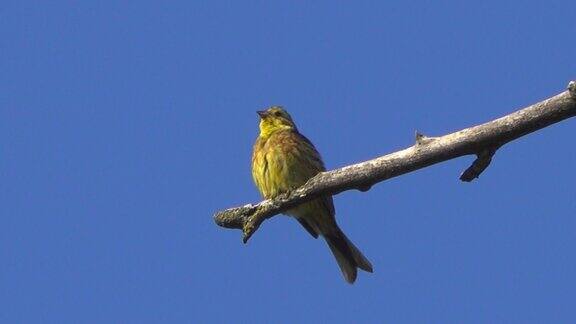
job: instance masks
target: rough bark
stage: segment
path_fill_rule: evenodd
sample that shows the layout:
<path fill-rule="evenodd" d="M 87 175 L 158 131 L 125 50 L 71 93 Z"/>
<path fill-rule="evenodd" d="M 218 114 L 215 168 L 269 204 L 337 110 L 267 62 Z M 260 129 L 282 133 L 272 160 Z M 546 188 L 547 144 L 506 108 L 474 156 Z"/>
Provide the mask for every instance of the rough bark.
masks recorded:
<path fill-rule="evenodd" d="M 576 115 L 576 82 L 571 81 L 568 86 L 568 90 L 557 95 L 495 120 L 439 137 L 427 137 L 417 132 L 415 144 L 408 148 L 367 161 L 320 173 L 311 179 L 303 186 L 293 191 L 254 205 L 250 204 L 217 212 L 214 217 L 216 223 L 221 227 L 242 229 L 244 244 L 251 237 L 264 220 L 302 203 L 323 195 L 334 195 L 343 191 L 353 189 L 367 191 L 376 183 L 441 162 L 467 155 L 476 155 L 477 158 L 468 169 L 461 174 L 460 179 L 468 182 L 478 177 L 489 165 L 496 151 L 504 145 L 520 137 Z"/>

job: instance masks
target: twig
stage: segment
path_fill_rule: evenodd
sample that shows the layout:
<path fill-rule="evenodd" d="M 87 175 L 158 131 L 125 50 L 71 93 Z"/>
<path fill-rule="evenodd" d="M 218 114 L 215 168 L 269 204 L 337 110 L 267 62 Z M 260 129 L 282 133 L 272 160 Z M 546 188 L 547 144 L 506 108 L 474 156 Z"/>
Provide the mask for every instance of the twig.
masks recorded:
<path fill-rule="evenodd" d="M 311 179 L 300 188 L 270 200 L 265 200 L 255 205 L 246 205 L 217 212 L 214 217 L 216 223 L 221 227 L 242 229 L 245 243 L 266 219 L 298 205 L 323 195 L 334 195 L 343 191 L 353 189 L 367 191 L 376 183 L 438 163 L 459 157 L 474 154 L 478 157 L 473 163 L 459 178 L 463 181 L 471 181 L 479 176 L 489 165 L 496 151 L 505 144 L 525 135 L 576 115 L 576 82 L 571 81 L 568 86 L 568 90 L 550 98 L 498 119 L 439 137 L 428 137 L 416 132 L 416 143 L 411 147 L 367 161 L 320 173 Z"/>
<path fill-rule="evenodd" d="M 460 180 L 466 182 L 470 182 L 476 178 L 478 178 L 481 173 L 491 164 L 492 158 L 496 151 L 500 147 L 488 147 L 477 154 L 477 159 L 472 163 L 470 167 L 465 170 L 460 176 Z"/>

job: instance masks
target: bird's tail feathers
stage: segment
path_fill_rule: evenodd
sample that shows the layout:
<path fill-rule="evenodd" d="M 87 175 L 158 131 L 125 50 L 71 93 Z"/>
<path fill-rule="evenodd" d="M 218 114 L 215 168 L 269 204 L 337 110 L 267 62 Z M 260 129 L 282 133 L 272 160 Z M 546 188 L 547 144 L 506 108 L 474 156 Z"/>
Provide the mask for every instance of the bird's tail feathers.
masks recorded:
<path fill-rule="evenodd" d="M 340 229 L 332 233 L 323 235 L 338 264 L 346 281 L 353 284 L 357 276 L 357 267 L 367 272 L 374 272 L 371 263 L 345 235 Z"/>

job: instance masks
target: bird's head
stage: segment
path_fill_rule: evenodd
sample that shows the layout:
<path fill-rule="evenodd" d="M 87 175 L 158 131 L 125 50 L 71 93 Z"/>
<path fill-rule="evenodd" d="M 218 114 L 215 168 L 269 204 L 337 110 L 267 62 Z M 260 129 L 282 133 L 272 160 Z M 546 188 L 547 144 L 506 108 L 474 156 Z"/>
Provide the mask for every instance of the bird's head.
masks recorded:
<path fill-rule="evenodd" d="M 256 111 L 260 117 L 260 122 L 259 126 L 260 130 L 260 137 L 267 137 L 276 131 L 289 129 L 296 130 L 296 126 L 287 111 L 280 106 L 272 106 L 266 110 L 260 111 Z"/>

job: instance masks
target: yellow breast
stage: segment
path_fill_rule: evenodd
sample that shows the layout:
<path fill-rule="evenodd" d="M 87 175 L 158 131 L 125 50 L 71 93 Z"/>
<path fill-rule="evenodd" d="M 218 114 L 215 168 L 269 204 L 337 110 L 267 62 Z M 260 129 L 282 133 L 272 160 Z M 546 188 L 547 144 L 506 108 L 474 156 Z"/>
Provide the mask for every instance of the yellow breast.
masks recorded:
<path fill-rule="evenodd" d="M 257 187 L 265 198 L 269 199 L 277 196 L 279 194 L 297 188 L 303 184 L 318 171 L 314 172 L 306 165 L 306 160 L 299 151 L 297 138 L 288 131 L 281 131 L 273 134 L 267 138 L 259 137 L 255 144 L 254 149 L 252 163 L 252 175 Z"/>

